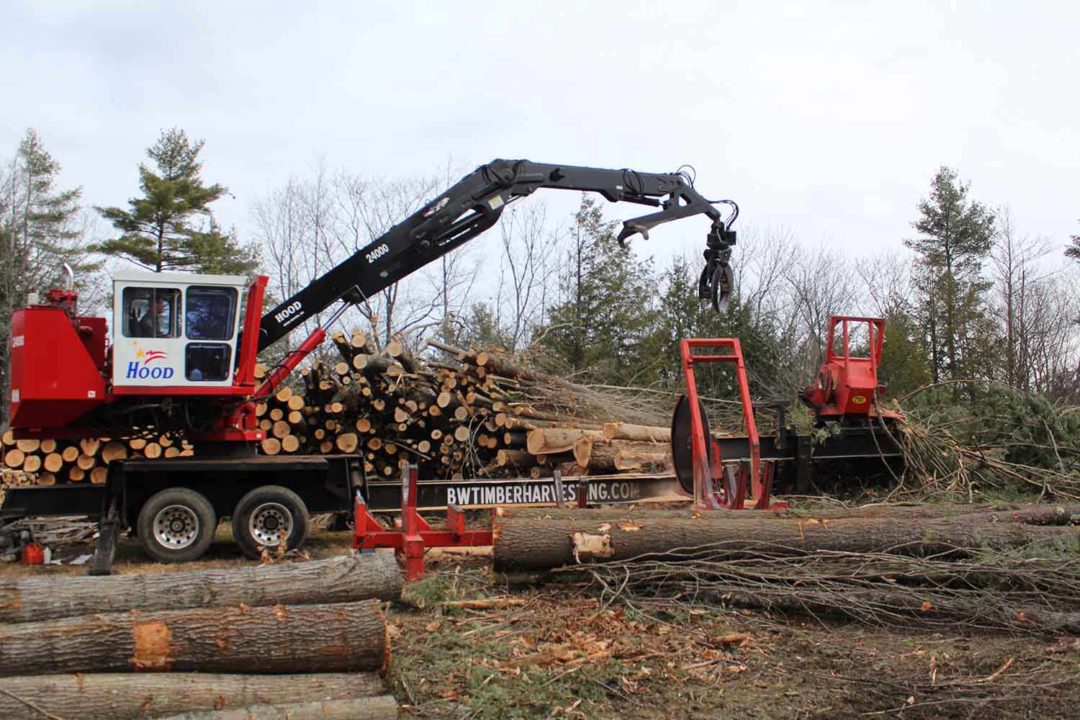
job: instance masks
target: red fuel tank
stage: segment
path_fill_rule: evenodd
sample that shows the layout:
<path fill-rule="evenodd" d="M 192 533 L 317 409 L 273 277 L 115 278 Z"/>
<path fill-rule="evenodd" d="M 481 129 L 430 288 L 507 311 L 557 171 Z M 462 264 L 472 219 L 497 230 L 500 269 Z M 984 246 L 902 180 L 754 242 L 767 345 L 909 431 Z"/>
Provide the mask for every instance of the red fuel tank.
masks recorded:
<path fill-rule="evenodd" d="M 39 429 L 62 428 L 105 402 L 106 385 L 103 375 L 65 310 L 59 307 L 38 306 L 15 310 L 12 319 L 11 350 L 11 426 L 16 429 Z"/>

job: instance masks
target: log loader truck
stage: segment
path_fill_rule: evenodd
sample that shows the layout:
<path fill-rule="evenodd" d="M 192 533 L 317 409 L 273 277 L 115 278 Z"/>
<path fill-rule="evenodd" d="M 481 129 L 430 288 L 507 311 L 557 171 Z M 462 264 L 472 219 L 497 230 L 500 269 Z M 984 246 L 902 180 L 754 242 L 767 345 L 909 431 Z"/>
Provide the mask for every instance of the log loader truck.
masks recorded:
<path fill-rule="evenodd" d="M 11 426 L 17 437 L 66 439 L 129 436 L 139 428 L 181 432 L 198 448 L 195 458 L 131 459 L 110 463 L 106 484 L 10 488 L 0 511 L 0 530 L 14 518 L 42 515 L 90 515 L 100 520 L 100 538 L 92 572 L 108 573 L 118 531 L 133 530 L 150 556 L 165 562 L 196 560 L 210 547 L 220 517 L 231 516 L 233 534 L 243 553 L 257 558 L 262 550 L 299 547 L 306 537 L 308 512 L 347 511 L 358 492 L 376 509 L 382 493 L 392 493 L 383 504 L 393 508 L 392 490 L 370 486 L 358 456 L 263 456 L 256 449 L 265 434 L 256 425 L 255 404 L 272 394 L 326 337 L 326 330 L 348 310 L 493 227 L 507 206 L 543 188 L 597 193 L 609 201 L 654 206 L 657 211 L 624 222 L 617 238 L 620 244 L 663 223 L 703 214 L 710 222 L 698 290 L 699 299 L 719 310 L 732 293 L 731 252 L 738 207 L 732 200 L 709 200 L 697 191 L 688 173 L 656 173 L 537 163 L 526 160 L 496 160 L 476 169 L 410 216 L 280 304 L 263 313 L 267 277 L 122 272 L 114 275 L 111 329 L 107 318 L 79 315 L 75 287 L 49 290 L 42 302 L 15 311 L 11 331 Z M 318 315 L 322 322 L 261 382 L 255 378 L 256 356 Z"/>

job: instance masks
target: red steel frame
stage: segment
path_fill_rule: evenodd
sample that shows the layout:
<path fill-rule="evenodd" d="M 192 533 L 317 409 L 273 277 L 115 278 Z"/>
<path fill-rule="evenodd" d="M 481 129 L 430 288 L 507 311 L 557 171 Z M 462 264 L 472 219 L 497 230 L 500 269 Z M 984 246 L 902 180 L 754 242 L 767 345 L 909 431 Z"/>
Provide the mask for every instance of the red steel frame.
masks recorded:
<path fill-rule="evenodd" d="M 493 530 L 466 530 L 464 511 L 453 505 L 447 507 L 446 529 L 435 529 L 421 517 L 417 509 L 418 467 L 412 463 L 402 470 L 402 501 L 401 516 L 394 521 L 395 528 L 389 531 L 371 514 L 363 497 L 358 494 L 355 503 L 353 545 L 354 549 L 394 548 L 397 554 L 403 561 L 407 581 L 413 581 L 423 576 L 425 567 L 424 557 L 427 549 L 434 547 L 464 547 L 491 546 L 495 540 Z"/>
<path fill-rule="evenodd" d="M 770 502 L 774 466 L 772 462 L 762 463 L 759 437 L 740 344 L 738 338 L 687 338 L 680 341 L 681 364 L 686 382 L 691 422 L 695 505 L 701 509 L 744 509 L 748 490 L 754 501 L 754 509 L 779 509 L 787 504 Z M 733 363 L 739 388 L 740 399 L 750 448 L 750 468 L 741 467 L 737 475 L 723 465 L 718 446 L 711 438 L 706 437 L 694 370 L 695 363 Z M 723 351 L 727 352 L 695 354 L 694 350 Z"/>

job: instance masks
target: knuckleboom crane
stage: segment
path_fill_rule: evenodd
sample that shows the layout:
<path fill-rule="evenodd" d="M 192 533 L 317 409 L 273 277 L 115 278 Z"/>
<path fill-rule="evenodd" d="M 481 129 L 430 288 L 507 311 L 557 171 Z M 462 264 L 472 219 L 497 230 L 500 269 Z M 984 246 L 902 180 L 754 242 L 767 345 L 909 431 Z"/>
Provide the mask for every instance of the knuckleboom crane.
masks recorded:
<path fill-rule="evenodd" d="M 493 227 L 508 205 L 543 188 L 595 193 L 612 202 L 628 202 L 657 208 L 653 212 L 624 222 L 617 239 L 621 244 L 664 223 L 703 214 L 710 221 L 697 293 L 702 301 L 720 310 L 734 290 L 730 262 L 738 206 L 731 200 L 709 200 L 697 191 L 687 172 L 653 173 L 499 159 L 479 167 L 407 218 L 265 314 L 261 313 L 268 278 L 161 273 L 116 273 L 111 336 L 106 318 L 79 316 L 75 288 L 49 290 L 43 303 L 16 310 L 11 325 L 11 426 L 19 438 L 73 438 L 128 434 L 137 427 L 182 431 L 220 458 L 174 458 L 164 463 L 133 459 L 110 467 L 109 490 L 103 500 L 91 492 L 69 492 L 67 510 L 88 510 L 101 499 L 100 513 L 116 525 L 136 529 L 149 553 L 164 561 L 197 558 L 209 544 L 217 516 L 231 514 L 238 541 L 248 554 L 276 537 L 294 547 L 306 532 L 306 512 L 349 501 L 358 476 L 349 459 L 319 457 L 270 462 L 254 454 L 256 443 L 264 437 L 253 414 L 256 401 L 271 394 L 326 337 L 325 329 L 349 309 Z M 318 314 L 324 321 L 262 381 L 255 381 L 255 357 Z M 34 488 L 10 494 L 0 515 L 57 513 L 59 494 L 33 493 Z M 318 494 L 310 491 L 311 479 L 323 479 Z"/>

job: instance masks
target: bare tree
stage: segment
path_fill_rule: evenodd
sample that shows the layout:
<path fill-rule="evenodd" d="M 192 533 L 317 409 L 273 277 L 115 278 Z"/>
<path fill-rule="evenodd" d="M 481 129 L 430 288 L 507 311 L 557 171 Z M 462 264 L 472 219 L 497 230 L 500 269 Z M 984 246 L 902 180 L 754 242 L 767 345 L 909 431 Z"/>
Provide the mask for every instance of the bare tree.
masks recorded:
<path fill-rule="evenodd" d="M 514 351 L 526 346 L 534 330 L 542 324 L 557 272 L 556 259 L 559 242 L 558 233 L 548 225 L 546 205 L 540 203 L 521 208 L 515 208 L 504 214 L 500 223 L 500 243 L 502 254 L 496 298 L 495 318 L 499 333 L 509 350 Z"/>
<path fill-rule="evenodd" d="M 332 174 L 322 161 L 316 163 L 307 179 L 293 180 L 254 203 L 253 212 L 261 241 L 266 248 L 273 291 L 279 300 L 287 298 L 382 234 L 430 201 L 444 185 L 440 177 L 395 180 L 365 177 L 341 171 Z M 397 283 L 357 306 L 376 343 L 384 343 L 394 335 L 422 332 L 441 323 L 444 316 L 459 313 L 476 272 L 460 251 L 415 276 Z M 347 326 L 352 323 L 347 314 L 340 321 Z M 320 322 L 317 316 L 308 323 Z"/>
<path fill-rule="evenodd" d="M 858 259 L 853 263 L 860 282 L 862 291 L 865 295 L 864 299 L 875 315 L 881 317 L 887 317 L 899 314 L 909 315 L 913 312 L 912 303 L 912 292 L 911 261 L 897 253 L 888 253 Z"/>
<path fill-rule="evenodd" d="M 852 283 L 852 274 L 850 266 L 839 254 L 824 248 L 798 251 L 786 275 L 793 311 L 802 323 L 796 334 L 796 344 L 793 348 L 802 360 L 801 377 L 812 377 L 824 359 L 825 334 L 829 317 L 834 314 L 853 314 L 858 295 Z"/>

